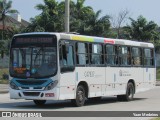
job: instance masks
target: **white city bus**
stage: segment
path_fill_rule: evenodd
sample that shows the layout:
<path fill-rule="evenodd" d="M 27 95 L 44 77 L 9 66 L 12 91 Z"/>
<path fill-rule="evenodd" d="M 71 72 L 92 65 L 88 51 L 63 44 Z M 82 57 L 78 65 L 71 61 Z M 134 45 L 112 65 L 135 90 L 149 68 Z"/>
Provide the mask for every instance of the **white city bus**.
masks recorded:
<path fill-rule="evenodd" d="M 83 106 L 85 102 L 86 98 L 90 98 L 95 99 L 100 98 L 104 96 L 116 95 L 118 100 L 122 100 L 129 101 L 133 99 L 134 94 L 139 92 L 144 91 L 151 89 L 155 86 L 155 82 L 156 78 L 155 75 L 156 71 L 155 66 L 155 59 L 154 48 L 153 44 L 149 43 L 118 39 L 107 38 L 87 36 L 71 34 L 61 33 L 53 33 L 42 32 L 38 33 L 32 33 L 18 34 L 14 36 L 11 43 L 10 56 L 10 65 L 9 69 L 10 75 L 10 99 L 20 99 L 33 100 L 36 105 L 41 105 L 45 104 L 46 100 L 65 100 L 70 99 L 77 106 Z"/>

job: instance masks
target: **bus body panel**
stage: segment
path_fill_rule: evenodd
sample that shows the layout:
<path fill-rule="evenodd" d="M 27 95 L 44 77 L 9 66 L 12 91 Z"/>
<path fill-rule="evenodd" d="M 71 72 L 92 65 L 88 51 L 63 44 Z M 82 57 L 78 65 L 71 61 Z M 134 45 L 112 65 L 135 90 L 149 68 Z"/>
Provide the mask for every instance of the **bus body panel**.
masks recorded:
<path fill-rule="evenodd" d="M 155 85 L 156 80 L 155 75 L 155 68 L 146 68 L 142 69 L 144 70 L 144 75 L 143 73 L 144 77 L 143 84 L 144 82 L 143 88 L 148 89 L 148 90 L 153 88 Z"/>
<path fill-rule="evenodd" d="M 74 99 L 75 98 L 76 82 L 75 84 L 76 80 L 75 82 L 76 75 L 75 77 L 75 72 L 73 71 L 74 72 L 60 73 L 60 77 L 59 81 L 60 85 L 60 95 L 59 99 L 63 100 L 66 99 Z"/>
<path fill-rule="evenodd" d="M 105 41 L 109 41 L 114 42 L 110 44 L 121 45 L 133 46 L 144 47 L 148 46 L 146 47 L 153 49 L 154 47 L 152 43 L 137 42 L 126 40 L 112 39 L 108 38 L 92 37 L 88 36 L 76 35 L 60 33 L 32 33 L 33 35 L 38 34 L 42 35 L 45 34 L 49 34 L 56 35 L 57 39 L 57 57 L 58 63 L 57 61 L 58 67 L 57 73 L 54 78 L 53 76 L 47 79 L 58 80 L 58 83 L 56 87 L 51 90 L 32 90 L 34 89 L 26 90 L 21 89 L 19 90 L 14 90 L 10 88 L 10 98 L 13 99 L 19 99 L 40 100 L 56 100 L 75 99 L 76 97 L 76 92 L 78 84 L 82 82 L 86 82 L 88 86 L 88 96 L 89 98 L 96 97 L 114 95 L 122 95 L 126 93 L 127 85 L 127 84 L 131 79 L 135 84 L 135 93 L 145 91 L 151 89 L 155 86 L 156 76 L 155 78 L 156 71 L 154 67 L 155 66 L 150 67 L 138 66 L 124 66 L 126 67 L 120 66 L 110 66 L 106 64 L 101 67 L 97 65 L 98 66 L 93 66 L 89 65 L 80 67 L 81 66 L 76 66 L 76 62 L 74 71 L 70 72 L 66 72 L 62 73 L 60 69 L 59 52 L 59 42 L 61 39 L 72 40 L 76 42 L 81 41 L 90 43 L 94 42 L 98 43 L 109 44 L 104 42 Z M 30 96 L 25 96 L 23 93 L 26 92 L 31 92 Z M 32 96 L 32 93 L 36 93 L 34 92 L 38 92 L 38 96 Z M 54 96 L 46 96 L 50 93 L 54 93 Z M 31 35 L 31 33 L 28 33 L 24 35 Z M 41 95 L 44 94 L 43 98 Z M 15 35 L 18 36 L 20 35 Z M 10 81 L 12 80 L 11 78 Z"/>
<path fill-rule="evenodd" d="M 19 90 L 15 90 L 9 87 L 10 97 L 12 99 L 22 99 L 39 100 L 37 99 L 42 100 L 59 100 L 59 93 L 60 91 L 59 86 L 59 82 L 56 87 L 51 90 L 44 90 L 47 84 L 48 84 L 46 80 L 46 84 L 45 82 L 44 85 L 37 85 L 39 84 L 33 85 L 19 85 Z M 45 80 L 49 79 L 51 82 L 51 80 L 54 81 L 59 79 L 58 76 L 59 76 L 57 72 L 57 76 L 56 74 L 55 76 L 50 78 L 44 79 Z M 26 79 L 27 80 L 23 79 L 19 79 L 10 77 L 10 82 L 14 80 L 14 81 L 16 80 L 20 80 L 29 81 Z M 51 94 L 51 96 L 48 95 Z M 36 88 L 39 87 L 41 88 Z"/>
<path fill-rule="evenodd" d="M 10 99 L 19 99 L 34 100 L 59 100 L 59 88 L 55 88 L 52 90 L 46 91 L 42 91 L 28 90 L 30 91 L 26 90 L 14 90 L 10 88 L 9 89 L 10 95 Z M 54 96 L 52 97 L 47 96 L 49 97 L 45 96 L 49 94 L 54 94 Z M 24 92 L 28 94 L 27 96 L 23 94 L 25 93 Z M 33 96 L 34 92 L 35 93 L 39 95 L 35 95 Z M 41 95 L 43 94 L 44 94 L 42 98 Z"/>
<path fill-rule="evenodd" d="M 106 84 L 105 83 L 105 67 L 78 67 L 76 68 L 77 80 L 77 84 L 81 82 L 82 81 L 86 81 L 87 85 L 88 83 L 89 92 L 88 97 L 95 97 L 102 96 L 102 85 Z"/>

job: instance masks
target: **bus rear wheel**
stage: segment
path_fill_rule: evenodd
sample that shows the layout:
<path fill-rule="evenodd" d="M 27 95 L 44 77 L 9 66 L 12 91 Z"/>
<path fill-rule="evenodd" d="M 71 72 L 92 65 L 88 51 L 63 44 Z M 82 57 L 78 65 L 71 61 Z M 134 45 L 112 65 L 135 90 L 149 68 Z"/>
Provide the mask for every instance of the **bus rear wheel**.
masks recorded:
<path fill-rule="evenodd" d="M 127 86 L 126 94 L 124 95 L 117 95 L 117 99 L 120 101 L 132 101 L 134 96 L 134 87 L 133 83 L 129 82 Z"/>
<path fill-rule="evenodd" d="M 86 92 L 84 86 L 80 85 L 77 87 L 76 95 L 76 99 L 71 100 L 71 101 L 75 106 L 80 107 L 84 105 L 86 97 Z"/>
<path fill-rule="evenodd" d="M 46 102 L 46 100 L 33 100 L 34 103 L 38 106 L 43 106 Z"/>

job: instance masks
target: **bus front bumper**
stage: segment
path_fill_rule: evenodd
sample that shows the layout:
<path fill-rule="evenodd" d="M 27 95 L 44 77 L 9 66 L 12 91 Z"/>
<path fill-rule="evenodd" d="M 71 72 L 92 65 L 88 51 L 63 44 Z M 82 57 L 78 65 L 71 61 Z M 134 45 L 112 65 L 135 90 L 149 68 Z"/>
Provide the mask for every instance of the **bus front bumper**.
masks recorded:
<path fill-rule="evenodd" d="M 15 90 L 11 88 L 9 89 L 10 95 L 10 99 L 19 99 L 34 100 L 58 100 L 59 96 L 59 89 L 57 88 L 52 89 L 54 90 L 43 91 L 39 91 L 35 90 L 37 91 L 31 90 Z"/>

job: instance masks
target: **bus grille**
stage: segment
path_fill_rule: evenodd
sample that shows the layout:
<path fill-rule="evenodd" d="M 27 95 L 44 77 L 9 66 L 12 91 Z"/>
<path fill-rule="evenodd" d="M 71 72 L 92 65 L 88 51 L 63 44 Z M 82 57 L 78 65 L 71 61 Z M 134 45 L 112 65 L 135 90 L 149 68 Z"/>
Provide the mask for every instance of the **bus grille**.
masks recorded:
<path fill-rule="evenodd" d="M 34 87 L 34 89 L 42 89 L 44 87 Z"/>
<path fill-rule="evenodd" d="M 33 87 L 34 90 L 39 90 L 43 89 L 43 87 Z M 27 90 L 31 88 L 29 87 L 21 87 L 21 89 Z"/>
<path fill-rule="evenodd" d="M 44 84 L 47 80 L 15 80 L 22 85 L 40 85 Z"/>
<path fill-rule="evenodd" d="M 24 96 L 39 96 L 40 92 L 23 92 Z"/>

